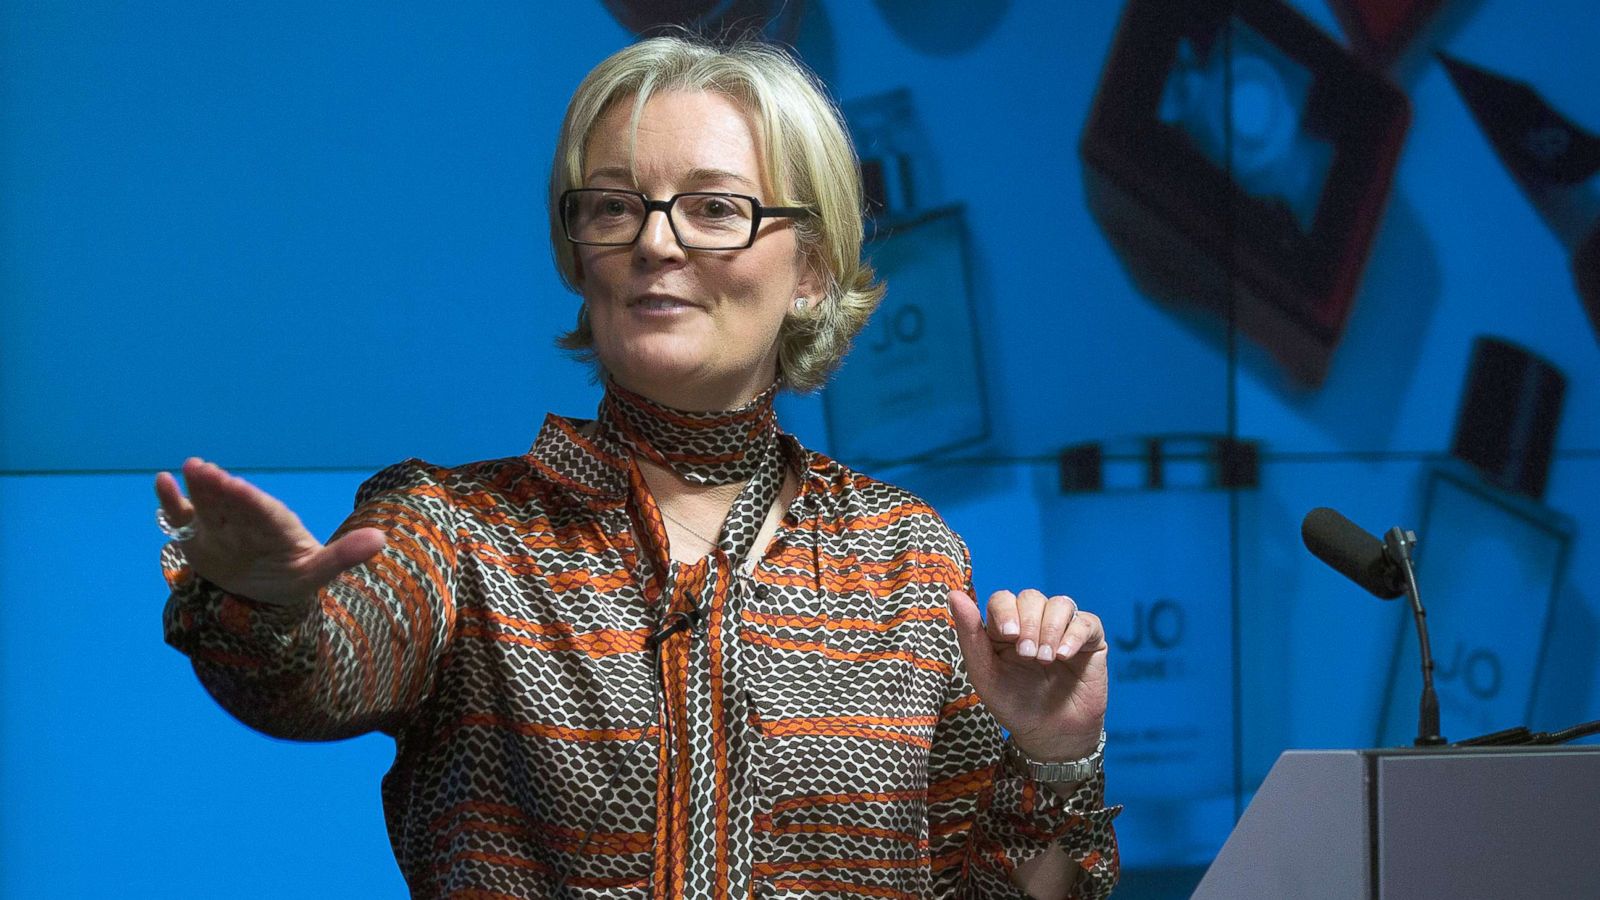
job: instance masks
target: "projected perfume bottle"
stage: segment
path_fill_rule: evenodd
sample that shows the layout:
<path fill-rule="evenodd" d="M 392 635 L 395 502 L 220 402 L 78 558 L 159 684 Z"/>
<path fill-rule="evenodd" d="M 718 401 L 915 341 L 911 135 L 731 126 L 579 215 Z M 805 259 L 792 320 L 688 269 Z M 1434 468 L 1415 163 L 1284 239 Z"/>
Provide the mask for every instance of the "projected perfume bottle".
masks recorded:
<path fill-rule="evenodd" d="M 831 454 L 859 466 L 911 462 L 986 439 L 990 424 L 969 254 L 970 245 L 965 206 L 957 202 L 929 205 L 935 193 L 932 186 L 933 152 L 917 118 L 912 93 L 903 87 L 846 103 L 842 108 L 859 153 L 869 228 L 865 251 L 879 277 L 891 287 L 856 341 L 852 352 L 823 394 Z"/>
<path fill-rule="evenodd" d="M 1565 384 L 1562 374 L 1526 349 L 1493 337 L 1476 339 L 1448 463 L 1425 471 L 1417 553 L 1418 577 L 1428 596 L 1428 618 L 1443 731 L 1455 740 L 1529 723 L 1552 606 L 1562 583 L 1573 535 L 1572 520 L 1541 502 L 1551 464 Z M 1406 626 L 1399 633 L 1379 740 L 1384 745 L 1408 745 L 1415 728 L 1419 677 L 1416 635 Z"/>
<path fill-rule="evenodd" d="M 878 275 L 893 286 L 856 340 L 854 350 L 824 392 L 824 410 L 833 455 L 862 466 L 910 462 L 985 439 L 990 429 L 980 338 L 972 297 L 965 208 L 957 203 L 880 224 L 866 250 Z M 940 423 L 938 428 L 925 427 L 930 420 Z"/>
<path fill-rule="evenodd" d="M 1495 151 L 1549 229 L 1570 253 L 1576 288 L 1598 340 L 1600 336 L 1600 138 L 1578 127 L 1553 108 L 1530 86 L 1439 53 L 1448 74 Z"/>
<path fill-rule="evenodd" d="M 1129 807 L 1117 824 L 1125 865 L 1141 867 L 1199 865 L 1212 860 L 1235 820 L 1235 718 L 1233 669 L 1228 662 L 1232 625 L 1227 521 L 1233 492 L 1251 492 L 1259 485 L 1258 444 L 1219 434 L 1163 434 L 1076 444 L 1060 452 L 1059 495 L 1043 502 L 1040 526 L 1046 546 L 1046 579 L 1093 601 L 1107 631 L 1116 702 L 1108 715 L 1107 767 L 1117 773 L 1117 795 Z"/>
<path fill-rule="evenodd" d="M 1207 311 L 1267 349 L 1285 372 L 1304 385 L 1320 385 L 1345 327 L 1409 122 L 1409 105 L 1400 91 L 1281 0 L 1133 0 L 1126 6 L 1080 145 L 1088 206 L 1139 290 L 1163 304 Z"/>

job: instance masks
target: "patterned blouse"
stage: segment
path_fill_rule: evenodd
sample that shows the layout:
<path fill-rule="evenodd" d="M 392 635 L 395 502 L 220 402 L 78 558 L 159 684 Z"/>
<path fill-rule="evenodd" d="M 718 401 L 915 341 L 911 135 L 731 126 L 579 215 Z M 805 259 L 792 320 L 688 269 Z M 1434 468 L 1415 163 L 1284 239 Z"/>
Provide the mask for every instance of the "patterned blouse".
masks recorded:
<path fill-rule="evenodd" d="M 390 539 L 381 555 L 335 580 L 302 619 L 224 592 L 189 571 L 179 543 L 167 544 L 162 563 L 173 592 L 164 615 L 167 641 L 190 656 L 203 685 L 242 722 L 279 738 L 334 739 L 378 729 L 396 738 L 396 757 L 382 790 L 391 844 L 414 897 L 599 898 L 1024 898 L 1009 873 L 1056 842 L 1082 867 L 1077 896 L 1104 897 L 1117 880 L 1114 809 L 1103 809 L 1103 776 L 1082 785 L 1070 800 L 1012 773 L 1001 762 L 1001 732 L 967 680 L 945 593 L 971 585 L 966 548 L 926 503 L 802 447 L 777 429 L 769 392 L 744 409 L 714 414 L 673 412 L 611 385 L 594 424 L 550 415 L 529 454 L 446 469 L 412 459 L 379 472 L 359 489 L 356 510 L 340 529 L 383 528 Z M 747 480 L 714 551 L 694 564 L 670 561 L 660 513 L 633 459 L 637 454 L 706 484 Z M 799 490 L 750 575 L 746 556 L 788 470 L 798 478 Z"/>

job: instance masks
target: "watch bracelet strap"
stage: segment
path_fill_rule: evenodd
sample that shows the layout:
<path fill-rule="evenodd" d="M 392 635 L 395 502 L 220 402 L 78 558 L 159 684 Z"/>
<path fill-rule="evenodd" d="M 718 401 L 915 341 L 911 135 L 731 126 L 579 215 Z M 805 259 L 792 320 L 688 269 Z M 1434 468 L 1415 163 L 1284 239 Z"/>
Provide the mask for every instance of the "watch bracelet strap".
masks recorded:
<path fill-rule="evenodd" d="M 1010 769 L 1017 774 L 1043 784 L 1059 784 L 1085 781 L 1100 773 L 1103 768 L 1103 755 L 1107 737 L 1106 732 L 1102 727 L 1095 749 L 1088 755 L 1077 760 L 1053 762 L 1042 762 L 1029 758 L 1008 734 L 1005 741 L 1005 760 Z"/>

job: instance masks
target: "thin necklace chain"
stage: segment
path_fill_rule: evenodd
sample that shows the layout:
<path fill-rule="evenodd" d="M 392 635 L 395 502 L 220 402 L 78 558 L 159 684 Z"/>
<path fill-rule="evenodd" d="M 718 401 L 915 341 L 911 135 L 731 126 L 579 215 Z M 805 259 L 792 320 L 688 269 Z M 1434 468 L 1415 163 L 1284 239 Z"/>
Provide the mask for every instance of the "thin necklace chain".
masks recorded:
<path fill-rule="evenodd" d="M 666 504 L 658 499 L 656 504 L 658 509 L 665 518 L 701 540 L 715 548 L 718 544 L 718 539 L 707 536 L 700 530 L 691 526 L 669 511 Z M 711 496 L 714 500 L 728 504 L 730 508 L 744 488 L 746 483 L 740 482 L 725 486 L 733 489 L 731 496 L 725 498 L 717 488 L 724 487 L 719 485 L 700 496 Z"/>
<path fill-rule="evenodd" d="M 716 546 L 718 542 L 714 539 L 706 536 L 700 531 L 692 527 L 668 511 L 666 507 L 658 503 L 657 506 L 660 512 L 669 520 L 687 531 L 692 535 L 713 546 Z"/>

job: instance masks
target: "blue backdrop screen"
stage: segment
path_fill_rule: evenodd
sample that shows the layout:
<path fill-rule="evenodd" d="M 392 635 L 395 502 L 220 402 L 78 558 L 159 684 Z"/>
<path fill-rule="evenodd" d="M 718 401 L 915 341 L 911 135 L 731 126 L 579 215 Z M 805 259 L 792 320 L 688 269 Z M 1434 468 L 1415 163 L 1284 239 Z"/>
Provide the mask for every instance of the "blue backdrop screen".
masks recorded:
<path fill-rule="evenodd" d="M 1600 346 L 1574 285 L 1569 251 L 1514 179 L 1432 53 L 1439 50 L 1526 83 L 1572 122 L 1600 133 L 1596 3 L 1483 0 L 1440 20 L 1389 73 L 1410 104 L 1411 122 L 1343 333 L 1319 387 L 1297 383 L 1222 317 L 1188 312 L 1146 296 L 1091 213 L 1077 150 L 1123 4 L 1036 2 L 925 5 L 811 0 L 789 35 L 844 108 L 866 97 L 888 136 L 873 145 L 908 226 L 870 249 L 890 292 L 828 394 L 783 399 L 783 420 L 811 445 L 925 496 L 971 545 L 979 593 L 1032 586 L 1072 596 L 1102 616 L 1114 642 L 1108 799 L 1128 805 L 1119 822 L 1132 897 L 1142 870 L 1203 866 L 1280 751 L 1409 740 L 1407 619 L 1312 560 L 1300 545 L 1299 520 L 1312 506 L 1334 506 L 1372 532 L 1424 525 L 1422 572 L 1448 691 L 1443 730 L 1452 738 L 1520 723 L 1550 731 L 1600 716 Z M 152 475 L 198 453 L 281 495 L 322 536 L 338 525 L 363 477 L 409 455 L 446 465 L 525 451 L 546 411 L 588 417 L 599 395 L 588 370 L 552 347 L 577 310 L 551 264 L 543 186 L 566 98 L 592 65 L 633 38 L 601 3 L 429 5 L 410 1 L 209 5 L 170 0 L 130 5 L 23 0 L 6 5 L 0 36 L 0 606 L 0 896 L 402 896 L 377 797 L 394 746 L 381 736 L 316 747 L 268 740 L 233 721 L 204 695 L 184 658 L 163 644 Z M 1441 481 L 1472 344 L 1482 334 L 1522 346 L 1564 374 L 1568 389 L 1544 496 L 1513 517 L 1468 474 Z M 1296 128 L 1305 81 L 1241 31 L 1229 40 L 1272 72 L 1224 104 L 1276 162 L 1253 176 L 1219 145 L 1217 35 L 1196 35 L 1172 85 L 1171 117 L 1258 194 L 1278 195 L 1301 220 L 1325 166 L 1316 140 Z M 1063 493 L 1057 464 L 1063 448 L 1196 434 L 1237 436 L 1260 446 L 1256 480 L 1229 493 L 1199 477 L 1153 490 L 1126 459 L 1105 492 Z M 1519 613 L 1496 650 L 1497 693 L 1486 699 L 1480 626 L 1512 598 Z M 1289 3 L 1336 44 L 1347 45 L 1327 3 Z"/>

